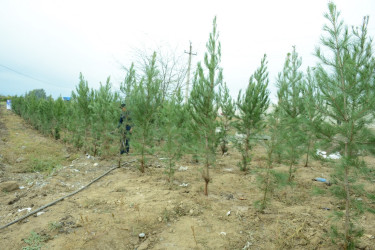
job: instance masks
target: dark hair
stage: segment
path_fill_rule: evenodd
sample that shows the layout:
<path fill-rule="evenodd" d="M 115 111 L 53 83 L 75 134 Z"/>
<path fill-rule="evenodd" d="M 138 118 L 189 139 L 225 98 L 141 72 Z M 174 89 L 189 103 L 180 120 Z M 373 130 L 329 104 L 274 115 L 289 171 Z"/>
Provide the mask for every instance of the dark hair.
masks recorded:
<path fill-rule="evenodd" d="M 120 107 L 122 108 L 127 106 L 126 105 L 125 103 L 124 103 L 122 103 Z"/>

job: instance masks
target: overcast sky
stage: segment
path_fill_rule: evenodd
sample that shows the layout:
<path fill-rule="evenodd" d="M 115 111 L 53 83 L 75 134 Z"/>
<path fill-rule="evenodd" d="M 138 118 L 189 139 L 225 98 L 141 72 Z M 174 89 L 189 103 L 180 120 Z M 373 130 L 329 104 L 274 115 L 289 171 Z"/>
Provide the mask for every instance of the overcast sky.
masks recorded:
<path fill-rule="evenodd" d="M 328 11 L 327 0 L 298 0 L 226 1 L 210 0 L 198 1 L 154 0 L 120 1 L 108 0 L 104 1 L 56 0 L 0 0 L 0 95 L 21 95 L 33 89 L 42 88 L 54 97 L 69 96 L 79 82 L 78 75 L 81 71 L 91 87 L 96 88 L 110 76 L 114 91 L 118 90 L 125 73 L 120 64 L 129 66 L 134 57 L 134 49 L 139 48 L 151 49 L 161 46 L 169 46 L 177 53 L 183 54 L 184 50 L 188 50 L 190 40 L 197 55 L 193 57 L 192 66 L 204 59 L 205 46 L 212 28 L 212 20 L 216 14 L 220 41 L 222 45 L 222 63 L 224 78 L 230 88 L 232 96 L 236 97 L 240 89 L 245 89 L 251 74 L 258 68 L 264 53 L 268 55 L 271 91 L 275 94 L 275 78 L 282 69 L 286 54 L 295 46 L 303 61 L 303 69 L 315 65 L 316 59 L 312 54 L 321 37 L 323 24 L 327 23 L 322 14 Z M 375 0 L 336 0 L 335 3 L 347 25 L 360 25 L 364 15 L 370 15 L 369 33 L 372 38 L 375 33 Z M 185 54 L 187 64 L 189 55 Z"/>

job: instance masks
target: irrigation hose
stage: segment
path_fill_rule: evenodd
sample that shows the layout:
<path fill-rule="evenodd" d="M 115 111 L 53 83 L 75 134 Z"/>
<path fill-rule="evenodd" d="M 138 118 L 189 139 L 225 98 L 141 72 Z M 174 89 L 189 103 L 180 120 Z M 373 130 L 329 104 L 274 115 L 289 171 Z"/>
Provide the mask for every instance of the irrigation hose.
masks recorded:
<path fill-rule="evenodd" d="M 85 186 L 69 194 L 43 206 L 32 212 L 24 216 L 5 225 L 1 227 L 0 226 L 0 230 L 4 229 L 10 226 L 11 225 L 16 223 L 40 211 L 44 210 L 44 209 L 53 205 L 69 197 L 74 195 L 90 186 L 92 184 L 100 179 L 112 171 L 125 165 L 135 162 L 135 160 L 132 161 L 123 163 L 121 166 L 117 166 L 112 168 L 100 176 L 96 178 Z"/>

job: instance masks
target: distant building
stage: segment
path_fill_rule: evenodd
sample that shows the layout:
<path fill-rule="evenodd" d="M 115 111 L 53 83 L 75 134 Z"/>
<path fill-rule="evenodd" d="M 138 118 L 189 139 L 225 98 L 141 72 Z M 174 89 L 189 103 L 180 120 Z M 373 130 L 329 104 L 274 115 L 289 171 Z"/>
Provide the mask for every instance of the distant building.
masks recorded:
<path fill-rule="evenodd" d="M 66 101 L 70 101 L 71 99 L 71 97 L 63 97 L 63 100 Z"/>

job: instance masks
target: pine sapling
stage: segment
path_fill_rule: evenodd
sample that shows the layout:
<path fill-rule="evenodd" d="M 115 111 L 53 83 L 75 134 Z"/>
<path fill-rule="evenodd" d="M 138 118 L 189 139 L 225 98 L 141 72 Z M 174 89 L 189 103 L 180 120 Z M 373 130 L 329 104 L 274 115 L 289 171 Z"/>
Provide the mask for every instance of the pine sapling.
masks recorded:
<path fill-rule="evenodd" d="M 93 103 L 89 106 L 92 112 L 91 121 L 91 137 L 93 147 L 92 152 L 95 157 L 98 154 L 103 155 L 111 155 L 115 149 L 111 146 L 114 136 L 110 133 L 115 129 L 116 123 L 113 122 L 118 119 L 116 110 L 118 109 L 118 105 L 116 105 L 118 100 L 118 96 L 116 93 L 112 93 L 111 88 L 110 78 L 108 77 L 105 85 L 100 83 L 99 89 L 94 91 L 94 99 Z"/>
<path fill-rule="evenodd" d="M 308 167 L 309 159 L 310 154 L 315 153 L 315 145 L 318 138 L 316 135 L 316 127 L 322 123 L 322 118 L 320 114 L 317 109 L 317 106 L 321 105 L 320 100 L 321 102 L 320 94 L 317 88 L 316 80 L 309 67 L 307 73 L 305 84 L 303 88 L 304 117 L 303 120 L 302 129 L 306 136 L 306 144 L 305 151 L 306 157 L 304 167 Z"/>
<path fill-rule="evenodd" d="M 205 54 L 204 63 L 208 71 L 206 76 L 201 63 L 198 63 L 196 72 L 193 83 L 193 87 L 189 101 L 190 112 L 193 119 L 193 126 L 196 132 L 200 136 L 196 146 L 201 148 L 200 153 L 204 159 L 204 168 L 202 172 L 202 176 L 205 182 L 204 194 L 208 196 L 208 185 L 210 181 L 209 168 L 215 163 L 217 138 L 215 131 L 217 126 L 218 98 L 215 88 L 221 83 L 223 78 L 222 74 L 222 70 L 219 66 L 221 55 L 221 46 L 218 37 L 216 21 L 216 16 L 213 21 L 213 30 L 206 45 L 207 53 Z"/>
<path fill-rule="evenodd" d="M 71 132 L 73 133 L 74 143 L 77 147 L 83 147 L 86 153 L 88 150 L 88 140 L 90 127 L 90 123 L 91 111 L 89 107 L 93 100 L 93 90 L 88 88 L 88 83 L 83 76 L 81 72 L 79 77 L 80 81 L 76 88 L 76 92 L 72 92 L 71 105 L 70 104 L 71 110 L 71 120 L 69 127 Z"/>
<path fill-rule="evenodd" d="M 220 105 L 221 111 L 219 125 L 218 138 L 219 136 L 219 142 L 222 154 L 223 155 L 228 152 L 229 135 L 229 131 L 231 127 L 233 118 L 234 116 L 234 109 L 235 111 L 234 103 L 230 95 L 229 90 L 225 82 L 220 87 Z"/>
<path fill-rule="evenodd" d="M 273 168 L 274 156 L 278 146 L 279 140 L 278 142 L 279 126 L 276 111 L 268 115 L 267 124 L 267 131 L 268 139 L 261 141 L 266 150 L 267 159 L 265 168 L 259 170 L 257 177 L 258 184 L 260 189 L 263 193 L 262 199 L 255 202 L 255 205 L 260 212 L 264 212 L 268 205 L 270 200 L 270 196 L 273 194 L 276 189 L 286 184 L 288 176 L 283 173 L 274 170 Z"/>
<path fill-rule="evenodd" d="M 354 249 L 363 231 L 355 222 L 355 218 L 363 212 L 366 204 L 355 199 L 355 195 L 365 195 L 358 187 L 356 181 L 360 173 L 370 173 L 364 161 L 359 159 L 359 155 L 366 151 L 370 153 L 374 146 L 374 136 L 368 126 L 374 122 L 375 98 L 374 90 L 375 70 L 375 59 L 373 55 L 372 40 L 368 38 L 367 32 L 368 28 L 368 17 L 364 18 L 361 27 L 349 30 L 340 19 L 340 13 L 332 2 L 328 6 L 329 12 L 325 14 L 328 24 L 324 26 L 325 35 L 321 40 L 329 56 L 323 54 L 322 50 L 318 47 L 315 52 L 320 62 L 316 67 L 315 74 L 323 105 L 318 106 L 319 111 L 323 116 L 325 121 L 319 128 L 318 132 L 336 151 L 340 152 L 342 156 L 339 163 L 335 164 L 335 172 L 332 177 L 335 184 L 331 188 L 335 196 L 345 204 L 345 210 L 334 213 L 344 222 L 341 227 L 332 226 L 332 232 L 334 236 L 343 240 L 343 249 Z"/>
<path fill-rule="evenodd" d="M 186 143 L 184 135 L 187 133 L 187 123 L 184 121 L 186 116 L 187 111 L 187 107 L 183 103 L 183 98 L 179 89 L 176 94 L 172 96 L 170 100 L 165 100 L 161 112 L 161 118 L 160 122 L 162 125 L 160 129 L 161 134 L 163 138 L 163 141 L 160 146 L 161 152 L 167 163 L 165 169 L 165 173 L 168 177 L 168 182 L 172 182 L 175 171 L 175 162 L 182 157 L 185 151 L 186 147 Z"/>
<path fill-rule="evenodd" d="M 129 69 L 126 69 L 127 71 L 124 81 L 120 83 L 120 89 L 122 96 L 121 104 L 124 104 L 131 108 L 131 103 L 132 94 L 134 93 L 134 89 L 137 85 L 137 81 L 136 72 L 134 68 L 134 63 L 132 63 Z M 127 136 L 131 137 L 131 134 L 126 131 L 126 124 L 133 124 L 130 111 L 129 113 L 130 115 L 124 117 L 126 118 L 124 126 L 118 125 L 117 130 L 117 134 L 118 134 L 120 138 L 119 142 L 118 159 L 118 165 L 120 168 L 121 162 L 122 149 L 123 151 L 126 146 L 124 140 L 124 133 L 127 139 Z M 122 114 L 118 113 L 116 117 L 120 117 Z M 129 145 L 131 142 L 128 141 Z"/>
<path fill-rule="evenodd" d="M 140 171 L 144 174 L 147 154 L 153 154 L 154 136 L 156 121 L 158 119 L 161 105 L 161 94 L 159 90 L 160 85 L 159 72 L 156 66 L 156 53 L 154 53 L 152 58 L 149 62 L 145 69 L 145 74 L 139 82 L 134 82 L 129 98 L 129 107 L 130 115 L 134 125 L 134 128 L 132 134 L 132 145 L 136 151 L 140 153 Z"/>
<path fill-rule="evenodd" d="M 279 73 L 277 80 L 278 94 L 278 113 L 280 121 L 280 132 L 283 143 L 283 150 L 281 153 L 283 157 L 287 162 L 289 166 L 289 183 L 294 178 L 295 166 L 303 153 L 303 147 L 306 137 L 302 129 L 302 124 L 304 112 L 304 108 L 302 96 L 303 90 L 303 74 L 299 69 L 302 63 L 302 61 L 295 49 L 293 46 L 293 51 L 287 55 L 282 73 Z"/>
<path fill-rule="evenodd" d="M 54 129 L 53 135 L 56 140 L 60 139 L 61 138 L 61 134 L 60 133 L 62 129 L 66 127 L 66 124 L 67 108 L 65 104 L 65 103 L 61 97 L 59 97 L 55 102 L 54 106 L 53 107 L 53 116 L 54 114 L 53 124 L 52 126 Z"/>
<path fill-rule="evenodd" d="M 242 135 L 242 139 L 236 141 L 236 146 L 241 153 L 243 159 L 239 163 L 240 170 L 247 171 L 251 158 L 250 151 L 253 145 L 253 142 L 263 129 L 265 124 L 264 123 L 265 114 L 269 106 L 269 92 L 267 88 L 269 81 L 267 69 L 267 62 L 265 54 L 261 61 L 261 65 L 250 78 L 248 86 L 244 94 L 242 94 L 240 90 L 236 104 L 239 114 L 234 116 L 238 119 L 234 124 L 238 134 Z"/>

